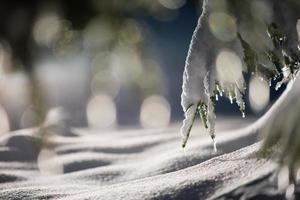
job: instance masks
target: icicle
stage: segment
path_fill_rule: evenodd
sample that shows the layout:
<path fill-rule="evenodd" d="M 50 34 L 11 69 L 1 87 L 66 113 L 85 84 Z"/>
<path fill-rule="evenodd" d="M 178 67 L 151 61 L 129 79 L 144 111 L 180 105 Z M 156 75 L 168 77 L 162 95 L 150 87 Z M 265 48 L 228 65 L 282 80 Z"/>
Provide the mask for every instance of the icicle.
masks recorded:
<path fill-rule="evenodd" d="M 200 106 L 200 116 L 206 129 L 208 129 L 208 105 L 204 103 L 203 102 Z M 204 86 L 204 90 L 207 101 L 207 102 L 211 100 L 210 98 L 209 85 L 209 70 L 206 74 L 206 75 L 203 81 Z"/>
<path fill-rule="evenodd" d="M 272 85 L 272 80 L 270 78 L 269 83 L 269 87 L 273 86 Z"/>
<path fill-rule="evenodd" d="M 211 139 L 213 140 L 213 147 L 214 153 L 217 153 L 217 143 L 215 139 L 216 138 Z"/>
<path fill-rule="evenodd" d="M 279 82 L 278 82 L 275 87 L 276 92 L 282 85 L 283 83 L 283 80 Z"/>
<path fill-rule="evenodd" d="M 216 95 L 216 100 L 218 101 L 219 100 L 219 96 L 218 96 L 219 94 L 221 98 L 223 95 L 224 90 L 220 87 L 219 83 L 216 83 L 215 88 L 216 86 L 216 92 L 217 90 Z"/>
<path fill-rule="evenodd" d="M 215 120 L 216 118 L 215 111 L 214 107 L 215 109 L 214 103 L 211 101 L 210 100 L 208 106 L 208 110 L 207 117 L 208 115 L 207 121 L 208 125 L 209 133 L 212 138 L 215 138 Z"/>
<path fill-rule="evenodd" d="M 216 81 L 215 86 L 216 84 L 216 89 L 219 93 L 220 92 L 220 88 L 218 83 Z"/>
<path fill-rule="evenodd" d="M 215 118 L 216 120 L 215 111 L 215 107 L 214 102 L 213 102 L 210 94 L 209 85 L 209 73 L 208 71 L 204 79 L 204 83 L 206 98 L 207 102 L 206 113 L 206 121 L 209 133 L 212 139 L 216 138 L 215 137 Z"/>
<path fill-rule="evenodd" d="M 198 108 L 200 116 L 202 120 L 203 124 L 206 129 L 208 128 L 207 117 L 207 107 L 208 107 L 205 103 L 201 103 Z"/>
<path fill-rule="evenodd" d="M 239 107 L 240 110 L 242 114 L 242 117 L 245 118 L 245 103 L 243 99 L 243 97 L 237 86 L 235 86 L 235 91 L 234 89 L 236 100 L 236 102 Z"/>
<path fill-rule="evenodd" d="M 233 96 L 232 98 L 231 94 L 229 94 L 229 99 L 231 104 L 233 104 Z"/>
<path fill-rule="evenodd" d="M 282 69 L 283 79 L 279 82 L 276 84 L 275 89 L 276 90 L 278 90 L 282 85 L 283 84 L 287 83 L 291 80 L 293 79 L 293 74 L 291 73 L 291 69 L 289 67 L 285 66 Z"/>
<path fill-rule="evenodd" d="M 285 66 L 282 68 L 283 77 L 286 78 L 290 77 L 291 73 L 291 71 L 289 67 Z"/>

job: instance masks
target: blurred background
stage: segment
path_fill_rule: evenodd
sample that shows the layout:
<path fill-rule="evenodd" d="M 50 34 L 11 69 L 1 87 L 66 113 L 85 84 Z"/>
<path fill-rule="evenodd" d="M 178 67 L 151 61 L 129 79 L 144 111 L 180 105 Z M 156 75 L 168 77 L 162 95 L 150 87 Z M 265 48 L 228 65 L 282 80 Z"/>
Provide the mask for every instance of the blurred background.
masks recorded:
<path fill-rule="evenodd" d="M 42 0 L 5 0 L 0 2 L 0 133 L 5 133 L 10 130 L 14 130 L 36 126 L 42 123 L 55 123 L 58 119 L 73 127 L 115 128 L 132 127 L 159 128 L 166 127 L 171 123 L 181 121 L 183 116 L 180 100 L 182 80 L 182 75 L 191 37 L 201 13 L 202 1 L 192 0 L 133 0 L 129 1 L 115 0 L 106 1 L 102 0 L 89 0 L 85 1 L 73 0 L 56 0 L 52 1 Z M 247 89 L 246 104 L 251 104 L 246 111 L 248 115 L 255 114 L 260 115 L 270 100 L 268 84 L 253 80 L 249 103 Z M 232 25 L 232 16 L 226 15 L 220 20 L 212 21 L 212 34 L 226 34 L 227 24 Z M 240 115 L 238 107 L 230 104 L 229 100 L 223 99 L 222 103 L 217 103 L 217 113 L 221 114 Z M 267 7 L 259 1 L 253 1 L 252 10 L 255 14 L 260 7 L 263 13 Z M 275 98 L 282 91 L 272 92 L 271 99 Z M 218 5 L 222 5 L 223 1 L 219 1 Z"/>

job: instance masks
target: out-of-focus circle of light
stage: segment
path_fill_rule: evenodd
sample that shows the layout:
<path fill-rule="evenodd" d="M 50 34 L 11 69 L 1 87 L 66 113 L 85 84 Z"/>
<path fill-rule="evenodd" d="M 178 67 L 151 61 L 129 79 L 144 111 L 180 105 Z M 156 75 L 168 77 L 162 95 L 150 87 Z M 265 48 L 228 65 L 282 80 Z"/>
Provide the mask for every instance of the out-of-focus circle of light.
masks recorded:
<path fill-rule="evenodd" d="M 218 39 L 226 42 L 231 41 L 236 38 L 237 30 L 236 19 L 232 16 L 228 14 L 221 12 L 214 12 L 209 15 L 209 17 L 208 22 L 211 33 Z"/>
<path fill-rule="evenodd" d="M 105 128 L 112 127 L 116 122 L 116 106 L 112 98 L 106 95 L 97 95 L 97 96 L 92 97 L 87 106 L 87 117 L 89 126 L 94 127 L 101 128 Z"/>
<path fill-rule="evenodd" d="M 0 77 L 1 79 L 4 75 L 5 77 L 6 72 L 9 71 L 9 70 L 11 66 L 11 58 L 9 45 L 5 42 L 1 42 L 0 45 Z"/>
<path fill-rule="evenodd" d="M 10 129 L 9 121 L 7 113 L 5 109 L 1 106 L 0 107 L 0 135 L 7 133 Z"/>
<path fill-rule="evenodd" d="M 120 90 L 121 84 L 120 86 L 120 81 L 114 74 L 110 73 L 98 73 L 94 75 L 91 81 L 91 90 L 93 94 L 93 95 L 102 94 L 106 94 L 112 97 L 116 97 L 118 94 Z"/>
<path fill-rule="evenodd" d="M 242 73 L 243 69 L 241 60 L 239 56 L 235 53 L 231 51 L 225 50 L 223 51 L 222 51 L 218 54 L 216 62 L 216 68 L 219 80 L 222 82 L 225 82 L 234 83 L 240 79 L 242 78 Z"/>
<path fill-rule="evenodd" d="M 2 70 L 3 72 L 3 67 L 5 66 L 2 66 L 6 63 L 4 63 L 5 57 L 5 50 L 3 46 L 4 45 L 0 43 L 0 75 L 4 74 L 3 73 Z"/>
<path fill-rule="evenodd" d="M 141 107 L 140 116 L 140 122 L 143 127 L 148 128 L 159 128 L 166 127 L 169 125 L 171 112 L 170 106 L 168 101 L 163 97 L 154 95 L 149 97 L 144 100 Z"/>
<path fill-rule="evenodd" d="M 116 97 L 119 92 L 120 88 L 121 87 L 119 78 L 112 71 L 112 69 L 109 64 L 109 60 L 110 54 L 107 52 L 103 52 L 96 54 L 92 60 L 91 64 L 93 76 L 90 84 L 92 93 L 93 95 L 102 94 L 106 94 L 112 97 Z"/>
<path fill-rule="evenodd" d="M 40 120 L 38 115 L 36 111 L 32 105 L 30 106 L 28 106 L 23 113 L 21 119 L 21 124 L 22 128 L 26 128 L 36 126 L 38 125 L 39 121 Z"/>
<path fill-rule="evenodd" d="M 102 45 L 106 45 L 111 41 L 114 39 L 114 31 L 112 25 L 110 24 L 108 20 L 104 20 L 100 18 L 93 18 L 95 19 L 91 20 L 84 30 L 83 33 L 83 43 L 86 48 L 90 48 L 101 47 Z"/>
<path fill-rule="evenodd" d="M 298 35 L 298 38 L 300 42 L 300 20 L 298 20 L 297 23 L 296 27 Z"/>
<path fill-rule="evenodd" d="M 53 159 L 58 156 L 57 155 L 53 150 L 46 149 L 42 149 L 39 154 L 37 160 L 37 165 L 39 170 L 41 174 L 45 175 L 58 174 L 62 174 L 63 172 L 63 167 L 61 163 L 62 162 L 51 162 L 50 158 L 51 159 Z"/>
<path fill-rule="evenodd" d="M 35 40 L 38 44 L 49 45 L 56 39 L 57 39 L 58 35 L 60 32 L 62 28 L 62 24 L 61 21 L 58 16 L 57 16 L 53 14 L 49 14 L 41 17 L 37 20 L 34 26 L 33 32 L 33 36 Z"/>
<path fill-rule="evenodd" d="M 121 28 L 120 37 L 120 41 L 118 42 L 122 45 L 132 44 L 136 44 L 141 41 L 142 41 L 143 37 L 142 35 L 141 26 L 136 20 L 132 19 L 127 19 L 123 24 Z"/>
<path fill-rule="evenodd" d="M 272 10 L 270 5 L 265 1 L 258 0 L 254 0 L 252 1 L 251 2 L 251 8 L 252 16 L 253 16 L 259 20 L 263 21 L 264 22 L 271 22 L 273 15 L 273 10 Z"/>
<path fill-rule="evenodd" d="M 251 107 L 255 112 L 259 112 L 263 110 L 265 108 L 269 101 L 269 94 L 270 92 L 269 85 L 266 81 L 259 78 L 260 77 L 255 77 L 250 80 L 249 89 L 249 98 Z"/>
<path fill-rule="evenodd" d="M 159 3 L 165 7 L 169 9 L 177 9 L 182 7 L 186 2 L 186 0 L 159 0 Z"/>
<path fill-rule="evenodd" d="M 124 85 L 131 83 L 135 81 L 143 75 L 143 65 L 140 56 L 139 56 L 137 51 L 131 48 L 127 47 L 119 47 L 111 54 L 110 59 L 110 66 L 112 71 L 111 71 L 114 75 L 116 77 L 119 79 L 121 84 L 126 84 Z"/>
<path fill-rule="evenodd" d="M 28 104 L 30 100 L 30 96 L 29 87 L 30 87 L 28 77 L 26 77 L 24 73 L 18 72 L 14 73 L 10 73 L 3 76 L 0 82 L 0 95 L 1 99 L 3 102 L 4 106 L 10 110 L 18 112 L 25 109 L 26 105 L 28 105 Z"/>

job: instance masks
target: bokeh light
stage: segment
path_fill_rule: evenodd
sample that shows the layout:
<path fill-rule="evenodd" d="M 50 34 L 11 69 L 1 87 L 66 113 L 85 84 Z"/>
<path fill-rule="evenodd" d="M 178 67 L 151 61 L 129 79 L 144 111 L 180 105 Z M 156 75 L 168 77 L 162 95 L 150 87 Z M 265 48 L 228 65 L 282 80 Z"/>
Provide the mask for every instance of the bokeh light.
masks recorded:
<path fill-rule="evenodd" d="M 59 34 L 60 33 L 62 29 L 62 25 L 61 21 L 57 15 L 53 14 L 44 14 L 46 15 L 39 17 L 34 26 L 33 32 L 33 36 L 35 40 L 38 44 L 50 46 L 56 39 L 57 41 Z"/>
<path fill-rule="evenodd" d="M 0 97 L 4 107 L 12 112 L 20 112 L 20 111 L 25 109 L 25 107 L 29 104 L 30 100 L 30 95 L 29 91 L 30 87 L 28 78 L 24 74 L 20 72 L 15 72 L 17 73 L 11 73 L 7 74 L 1 78 L 0 85 Z"/>
<path fill-rule="evenodd" d="M 0 78 L 2 77 L 10 70 L 11 66 L 11 54 L 9 46 L 6 42 L 2 41 L 0 44 Z"/>
<path fill-rule="evenodd" d="M 299 41 L 300 41 L 300 18 L 297 22 L 296 27 L 297 32 Z"/>
<path fill-rule="evenodd" d="M 116 106 L 112 98 L 106 95 L 98 95 L 91 98 L 87 106 L 87 115 L 88 123 L 90 127 L 104 128 L 113 127 L 116 123 Z"/>
<path fill-rule="evenodd" d="M 116 48 L 114 52 L 112 52 L 110 59 L 110 66 L 113 74 L 117 77 L 118 77 L 122 84 L 131 84 L 131 83 L 136 81 L 139 77 L 143 75 L 143 71 L 142 62 L 140 57 L 138 53 L 135 49 L 127 47 L 118 47 L 120 48 Z"/>
<path fill-rule="evenodd" d="M 89 73 L 86 67 L 87 63 L 87 59 L 82 55 L 75 56 L 67 59 L 48 60 L 43 62 L 38 65 L 36 72 L 36 76 L 39 82 L 39 86 L 42 90 L 41 92 L 47 102 L 51 107 L 64 105 L 65 104 L 71 105 L 72 104 L 77 104 L 85 98 L 87 85 Z"/>
<path fill-rule="evenodd" d="M 227 9 L 228 7 L 228 3 L 230 3 L 226 0 L 209 0 L 210 7 L 214 8 L 214 10 L 219 11 L 223 11 Z"/>
<path fill-rule="evenodd" d="M 9 120 L 6 110 L 1 106 L 0 107 L 0 135 L 7 133 L 10 129 Z"/>
<path fill-rule="evenodd" d="M 270 23 L 272 20 L 273 15 L 273 11 L 270 7 L 270 6 L 267 1 L 256 0 L 252 0 L 254 1 L 251 1 L 251 10 L 253 17 L 254 17 L 258 20 L 262 20 L 264 23 L 266 22 Z"/>
<path fill-rule="evenodd" d="M 91 91 L 93 95 L 101 94 L 105 94 L 115 98 L 118 94 L 121 86 L 119 77 L 114 73 L 113 73 L 109 63 L 109 59 L 110 55 L 108 52 L 101 52 L 96 54 L 92 60 L 91 66 L 92 68 L 92 79 L 90 84 L 91 86 Z"/>
<path fill-rule="evenodd" d="M 24 111 L 21 117 L 21 126 L 22 128 L 26 128 L 31 127 L 38 126 L 38 124 L 40 120 L 40 116 L 39 116 L 37 111 L 36 110 L 33 105 L 29 105 Z"/>
<path fill-rule="evenodd" d="M 71 25 L 68 21 L 64 21 L 63 27 L 60 36 L 56 42 L 54 44 L 53 51 L 56 56 L 61 57 L 66 57 L 70 55 L 74 56 L 75 55 L 80 53 L 81 43 L 80 39 L 79 41 L 80 33 L 77 31 L 72 29 Z"/>
<path fill-rule="evenodd" d="M 256 76 L 250 80 L 249 89 L 249 98 L 251 107 L 255 112 L 259 112 L 263 110 L 267 105 L 269 101 L 270 91 L 269 84 L 264 80 Z"/>
<path fill-rule="evenodd" d="M 137 44 L 142 41 L 143 38 L 142 33 L 142 28 L 145 29 L 145 26 L 143 26 L 137 22 L 137 20 L 132 19 L 128 19 L 121 25 L 120 30 L 119 43 L 122 45 L 133 45 Z"/>
<path fill-rule="evenodd" d="M 235 83 L 243 77 L 242 74 L 243 68 L 242 63 L 240 58 L 235 52 L 227 50 L 223 50 L 218 54 L 216 62 L 216 67 L 218 78 L 220 81 L 226 83 L 226 82 L 231 83 Z"/>
<path fill-rule="evenodd" d="M 144 94 L 147 95 L 154 93 L 165 93 L 166 91 L 166 84 L 165 82 L 167 78 L 165 74 L 163 73 L 161 64 L 155 60 L 153 59 L 144 59 L 145 67 L 143 70 L 143 74 L 146 74 L 146 76 L 144 75 L 137 77 L 137 83 Z"/>
<path fill-rule="evenodd" d="M 220 12 L 214 12 L 209 15 L 209 17 L 208 22 L 211 33 L 218 39 L 226 42 L 231 41 L 235 39 L 237 34 L 237 30 L 236 19 L 232 16 L 226 13 Z"/>
<path fill-rule="evenodd" d="M 116 97 L 119 92 L 121 86 L 120 85 L 120 80 L 114 74 L 110 73 L 98 73 L 94 75 L 91 82 L 91 90 L 94 95 L 101 94 L 106 94 L 112 97 Z"/>
<path fill-rule="evenodd" d="M 112 23 L 110 23 L 109 19 L 96 18 L 92 20 L 91 20 L 87 26 L 86 27 L 83 33 L 83 42 L 85 47 L 88 48 L 92 49 L 101 47 L 103 48 L 106 46 L 110 44 L 110 42 L 114 40 L 115 36 L 114 34 L 116 33 L 112 25 Z"/>
<path fill-rule="evenodd" d="M 140 122 L 143 127 L 148 128 L 160 128 L 169 126 L 171 111 L 169 103 L 164 97 L 160 96 L 150 96 L 143 101 L 140 112 Z"/>
<path fill-rule="evenodd" d="M 165 8 L 172 9 L 177 9 L 183 6 L 186 2 L 186 0 L 158 0 L 160 4 L 164 6 Z"/>

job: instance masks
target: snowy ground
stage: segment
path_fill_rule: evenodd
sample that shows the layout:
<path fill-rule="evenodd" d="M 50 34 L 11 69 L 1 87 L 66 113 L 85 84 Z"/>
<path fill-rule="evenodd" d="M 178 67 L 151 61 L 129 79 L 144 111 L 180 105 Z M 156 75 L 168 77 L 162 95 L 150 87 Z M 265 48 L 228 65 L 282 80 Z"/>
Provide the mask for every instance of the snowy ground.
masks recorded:
<path fill-rule="evenodd" d="M 214 153 L 211 139 L 201 127 L 195 127 L 192 132 L 185 151 L 180 148 L 181 140 L 179 134 L 179 124 L 166 129 L 154 130 L 138 130 L 100 131 L 87 129 L 73 130 L 72 136 L 55 136 L 48 139 L 47 148 L 40 148 L 41 144 L 40 138 L 36 137 L 36 130 L 23 130 L 7 134 L 1 138 L 0 155 L 0 199 L 120 199 L 213 199 L 222 196 L 244 184 L 248 183 L 261 177 L 268 176 L 274 170 L 275 164 L 265 159 L 259 157 L 257 153 L 260 143 L 256 143 L 256 135 L 248 128 L 244 129 L 252 120 L 238 119 L 218 120 L 217 126 L 218 154 Z"/>

